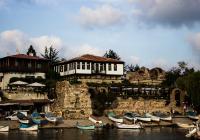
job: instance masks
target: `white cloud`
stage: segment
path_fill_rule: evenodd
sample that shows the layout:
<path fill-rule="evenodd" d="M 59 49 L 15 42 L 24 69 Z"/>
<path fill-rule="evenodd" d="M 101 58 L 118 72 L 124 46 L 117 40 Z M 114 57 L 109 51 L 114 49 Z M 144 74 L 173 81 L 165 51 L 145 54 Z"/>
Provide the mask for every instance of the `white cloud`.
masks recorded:
<path fill-rule="evenodd" d="M 55 36 L 49 36 L 45 35 L 36 37 L 31 37 L 19 30 L 9 30 L 0 33 L 0 44 L 1 48 L 0 51 L 0 55 L 1 57 L 18 53 L 17 50 L 21 53 L 26 53 L 29 46 L 32 45 L 35 49 L 37 53 L 38 56 L 40 56 L 40 54 L 44 52 L 45 46 L 50 47 L 51 45 L 56 49 L 59 51 L 59 57 L 63 57 L 70 58 L 76 57 L 85 54 L 92 54 L 96 55 L 101 56 L 103 55 L 105 51 L 93 46 L 89 45 L 88 43 L 82 44 L 78 46 L 67 46 L 59 37 Z"/>
<path fill-rule="evenodd" d="M 154 60 L 151 65 L 150 67 L 152 68 L 159 67 L 165 69 L 165 70 L 170 68 L 169 64 L 168 63 L 165 59 L 161 58 L 157 58 L 159 59 Z"/>
<path fill-rule="evenodd" d="M 104 56 L 102 55 L 106 52 L 105 51 L 98 48 L 90 45 L 86 43 L 87 44 L 82 44 L 79 46 L 72 47 L 68 48 L 68 50 L 66 52 L 66 56 L 70 56 L 67 58 L 70 58 L 80 56 L 84 54 L 91 54 L 99 56 Z"/>
<path fill-rule="evenodd" d="M 140 21 L 144 21 L 148 23 L 149 24 L 150 22 L 155 23 L 171 25 L 175 26 L 186 25 L 192 25 L 200 21 L 200 10 L 199 5 L 200 7 L 200 1 L 198 0 L 130 0 L 128 1 L 134 5 L 134 11 L 138 11 L 136 12 L 134 12 L 134 18 L 138 18 Z"/>
<path fill-rule="evenodd" d="M 136 56 L 131 56 L 130 59 L 130 63 L 133 64 L 139 64 L 140 62 L 140 58 Z"/>
<path fill-rule="evenodd" d="M 34 37 L 30 37 L 23 32 L 22 32 L 18 30 L 9 30 L 0 33 L 0 44 L 1 48 L 0 55 L 4 56 L 8 54 L 16 54 L 16 50 L 17 50 L 21 53 L 26 53 L 27 49 L 28 49 L 29 45 L 33 45 L 37 52 L 39 52 L 38 55 L 41 53 L 43 53 L 46 45 L 48 47 L 52 45 L 55 49 L 60 50 L 63 46 L 63 44 L 60 38 L 53 36 L 44 36 Z"/>
<path fill-rule="evenodd" d="M 48 47 L 52 46 L 58 50 L 61 50 L 63 46 L 64 46 L 62 41 L 59 37 L 53 36 L 39 36 L 41 37 L 30 38 L 30 41 L 33 46 L 35 46 L 36 49 L 40 52 L 44 52 L 44 47 L 46 46 Z"/>
<path fill-rule="evenodd" d="M 103 27 L 115 25 L 121 23 L 122 23 L 124 17 L 123 13 L 119 10 L 109 5 L 103 5 L 99 7 L 98 7 L 95 9 L 94 9 L 87 7 L 84 6 L 80 8 L 80 14 L 78 18 L 78 19 L 82 26 L 86 27 L 86 28 Z"/>
<path fill-rule="evenodd" d="M 190 44 L 193 50 L 199 54 L 200 54 L 200 33 L 195 33 L 197 34 L 194 34 L 188 37 L 188 41 Z"/>

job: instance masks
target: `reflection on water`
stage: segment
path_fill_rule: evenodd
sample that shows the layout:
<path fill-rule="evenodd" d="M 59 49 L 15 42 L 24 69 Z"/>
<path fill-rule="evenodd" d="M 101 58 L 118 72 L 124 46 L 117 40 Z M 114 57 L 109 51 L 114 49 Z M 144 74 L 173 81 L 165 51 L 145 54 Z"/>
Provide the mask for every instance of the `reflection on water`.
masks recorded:
<path fill-rule="evenodd" d="M 0 140 L 185 140 L 185 134 L 187 130 L 174 128 L 166 127 L 153 127 L 151 128 L 147 128 L 139 130 L 135 129 L 136 130 L 130 129 L 124 129 L 120 130 L 116 129 L 107 129 L 89 130 L 69 129 L 42 129 L 38 131 L 29 131 L 27 132 L 15 130 L 11 130 L 10 132 L 4 133 L 0 133 Z"/>

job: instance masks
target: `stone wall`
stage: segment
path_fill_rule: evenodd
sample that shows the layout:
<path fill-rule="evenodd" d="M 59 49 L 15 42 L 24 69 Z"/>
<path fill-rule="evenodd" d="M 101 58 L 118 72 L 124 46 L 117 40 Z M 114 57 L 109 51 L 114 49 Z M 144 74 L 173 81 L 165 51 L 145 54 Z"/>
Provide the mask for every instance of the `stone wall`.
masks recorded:
<path fill-rule="evenodd" d="M 170 112 L 170 106 L 166 106 L 166 101 L 164 100 L 144 100 L 143 98 L 135 99 L 129 98 L 127 99 L 117 98 L 117 104 L 118 104 L 117 108 L 106 110 L 105 113 L 108 111 L 113 111 L 117 113 L 118 114 L 123 114 L 125 112 L 137 112 L 141 114 L 143 114 L 145 112 L 150 112 L 159 111 L 166 112 Z"/>
<path fill-rule="evenodd" d="M 74 85 L 69 84 L 69 82 L 67 81 L 60 81 L 62 82 L 57 82 L 56 87 L 57 98 L 53 104 L 51 106 L 51 110 L 54 112 L 60 112 L 65 119 L 81 119 L 88 118 L 92 113 L 90 96 L 88 92 L 88 88 L 86 84 Z"/>

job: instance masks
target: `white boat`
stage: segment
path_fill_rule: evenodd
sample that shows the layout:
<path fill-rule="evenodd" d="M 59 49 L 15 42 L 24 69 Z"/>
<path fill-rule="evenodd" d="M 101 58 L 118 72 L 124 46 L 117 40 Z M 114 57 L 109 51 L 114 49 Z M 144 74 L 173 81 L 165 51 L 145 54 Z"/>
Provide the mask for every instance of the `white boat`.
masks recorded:
<path fill-rule="evenodd" d="M 50 122 L 55 123 L 62 120 L 63 118 L 62 117 L 58 117 L 53 114 L 54 113 L 49 112 L 45 114 L 45 119 L 49 121 Z"/>
<path fill-rule="evenodd" d="M 196 125 L 190 124 L 180 123 L 176 123 L 178 127 L 183 128 L 194 128 L 195 126 Z"/>
<path fill-rule="evenodd" d="M 19 119 L 19 122 L 24 124 L 28 124 L 29 122 L 29 120 L 27 119 L 25 120 Z"/>
<path fill-rule="evenodd" d="M 90 116 L 89 115 L 89 120 L 94 123 L 97 124 L 102 124 L 103 122 L 99 120 L 94 119 L 94 117 Z"/>
<path fill-rule="evenodd" d="M 189 130 L 188 134 L 184 135 L 187 137 L 190 137 L 194 135 L 197 131 L 197 128 L 196 127 L 194 128 L 190 130 Z"/>
<path fill-rule="evenodd" d="M 108 116 L 108 118 L 112 121 L 116 122 L 121 123 L 123 122 L 123 118 L 117 118 L 113 116 Z"/>
<path fill-rule="evenodd" d="M 151 121 L 151 117 L 147 117 L 139 116 L 137 117 L 136 118 L 136 119 L 142 121 L 146 122 L 150 122 Z"/>
<path fill-rule="evenodd" d="M 38 125 L 33 125 L 31 126 L 23 124 L 20 124 L 19 129 L 19 130 L 28 131 L 37 131 L 38 129 Z"/>
<path fill-rule="evenodd" d="M 142 128 L 141 124 L 137 123 L 139 124 L 128 124 L 116 123 L 116 127 L 120 129 L 141 129 Z"/>
<path fill-rule="evenodd" d="M 164 116 L 159 118 L 162 120 L 165 121 L 172 121 L 172 116 L 168 116 L 164 117 Z"/>
<path fill-rule="evenodd" d="M 145 116 L 150 117 L 152 121 L 160 122 L 158 121 L 160 121 L 160 117 L 152 115 L 153 114 L 147 113 L 146 112 Z"/>
<path fill-rule="evenodd" d="M 133 113 L 129 112 L 124 114 L 124 118 L 130 121 L 136 121 L 137 119 Z"/>
<path fill-rule="evenodd" d="M 189 118 L 193 120 L 198 120 L 200 118 L 198 116 L 188 115 L 188 119 Z"/>
<path fill-rule="evenodd" d="M 9 130 L 9 126 L 0 126 L 0 132 L 8 132 Z"/>

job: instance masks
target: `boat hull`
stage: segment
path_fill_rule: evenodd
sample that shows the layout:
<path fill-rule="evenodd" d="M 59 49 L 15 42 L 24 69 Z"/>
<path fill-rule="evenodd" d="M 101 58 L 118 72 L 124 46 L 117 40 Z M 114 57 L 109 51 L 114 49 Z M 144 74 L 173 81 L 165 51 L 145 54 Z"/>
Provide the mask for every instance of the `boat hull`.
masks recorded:
<path fill-rule="evenodd" d="M 77 125 L 78 130 L 79 129 L 86 130 L 94 130 L 95 128 L 95 126 L 93 125 L 87 126 L 83 126 Z"/>
<path fill-rule="evenodd" d="M 190 137 L 194 135 L 197 131 L 197 128 L 195 128 L 191 130 L 188 132 L 189 133 L 184 136 L 189 137 Z"/>
<path fill-rule="evenodd" d="M 144 114 L 148 117 L 150 117 L 152 121 L 159 122 L 160 121 L 160 117 L 155 116 L 148 113 Z"/>
<path fill-rule="evenodd" d="M 90 116 L 89 119 L 90 121 L 96 124 L 102 124 L 102 121 L 97 120 Z"/>
<path fill-rule="evenodd" d="M 29 122 L 29 120 L 23 120 L 19 119 L 20 124 L 21 123 L 28 124 Z"/>
<path fill-rule="evenodd" d="M 196 126 L 187 124 L 181 123 L 176 123 L 178 127 L 187 129 L 188 128 L 194 128 Z"/>
<path fill-rule="evenodd" d="M 143 127 L 139 124 L 130 124 L 132 125 L 126 124 L 116 123 L 116 127 L 119 129 L 140 129 Z"/>
<path fill-rule="evenodd" d="M 150 122 L 151 120 L 151 118 L 149 117 L 136 117 L 136 119 L 142 121 L 146 122 Z"/>
<path fill-rule="evenodd" d="M 9 130 L 9 126 L 0 126 L 0 132 L 8 132 Z"/>
<path fill-rule="evenodd" d="M 121 118 L 117 118 L 110 116 L 107 117 L 112 121 L 119 123 L 122 123 L 123 121 L 123 119 Z"/>
<path fill-rule="evenodd" d="M 29 127 L 23 128 L 24 127 L 19 127 L 19 130 L 26 131 L 37 131 L 38 129 L 38 125 L 34 125 Z"/>

